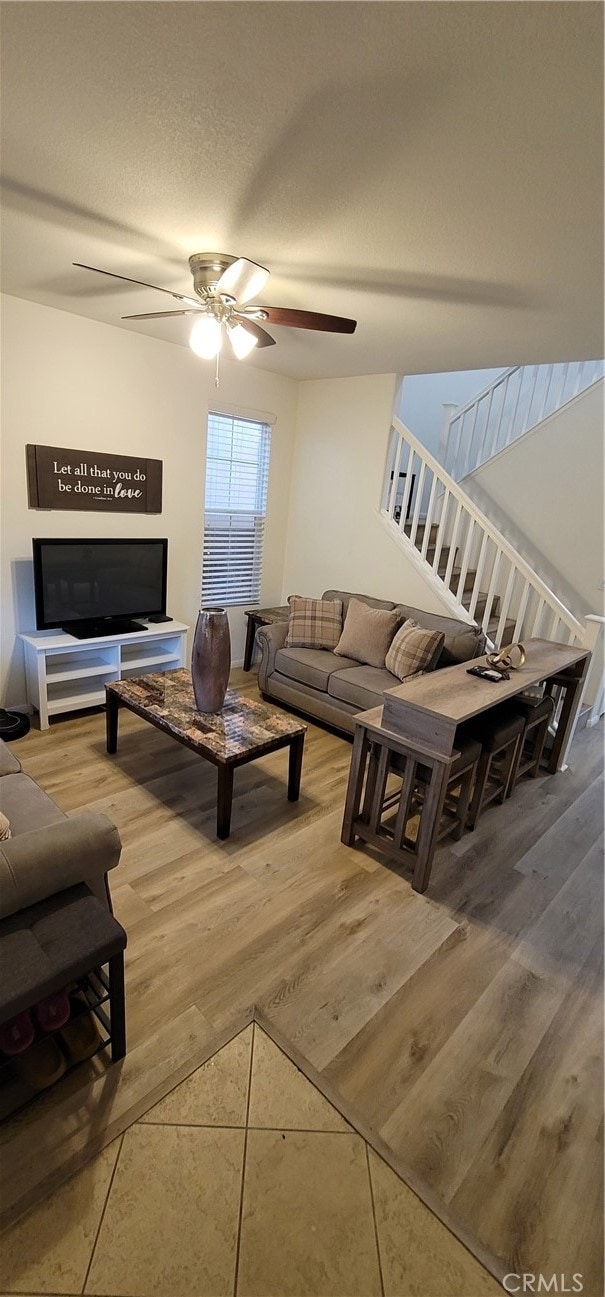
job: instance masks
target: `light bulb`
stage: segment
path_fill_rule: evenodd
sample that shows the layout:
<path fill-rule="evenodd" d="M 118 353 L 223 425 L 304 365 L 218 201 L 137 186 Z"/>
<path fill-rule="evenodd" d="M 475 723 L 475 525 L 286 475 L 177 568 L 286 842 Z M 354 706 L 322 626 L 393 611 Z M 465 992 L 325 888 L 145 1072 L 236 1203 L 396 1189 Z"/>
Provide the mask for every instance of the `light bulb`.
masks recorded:
<path fill-rule="evenodd" d="M 220 322 L 209 314 L 195 321 L 192 329 L 189 342 L 192 349 L 201 359 L 214 359 L 220 351 L 222 343 L 222 331 Z"/>
<path fill-rule="evenodd" d="M 250 353 L 257 344 L 258 338 L 239 323 L 229 324 L 228 336 L 236 358 L 243 359 Z"/>

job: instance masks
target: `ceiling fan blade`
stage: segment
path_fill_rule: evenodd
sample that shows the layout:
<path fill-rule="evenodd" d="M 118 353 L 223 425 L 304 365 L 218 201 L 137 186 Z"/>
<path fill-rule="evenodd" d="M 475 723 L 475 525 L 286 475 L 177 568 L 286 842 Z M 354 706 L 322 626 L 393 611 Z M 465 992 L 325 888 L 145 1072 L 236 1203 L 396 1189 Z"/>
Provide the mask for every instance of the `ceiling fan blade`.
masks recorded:
<path fill-rule="evenodd" d="M 243 304 L 249 301 L 252 297 L 261 292 L 269 277 L 269 271 L 265 268 L 244 258 L 239 258 L 227 267 L 216 284 L 215 293 L 218 296 L 226 295 Z"/>
<path fill-rule="evenodd" d="M 202 314 L 208 314 L 201 307 L 201 303 L 199 308 L 190 308 L 177 310 L 156 312 L 142 313 L 122 316 L 120 319 L 127 320 L 162 318 L 166 318 L 174 316 L 180 316 Z"/>
<path fill-rule="evenodd" d="M 94 272 L 118 279 L 122 281 L 146 287 L 169 294 L 174 299 L 194 305 L 197 304 L 195 299 L 185 295 L 142 281 L 90 266 L 80 263 L 72 263 L 75 267 L 87 269 Z"/>
<path fill-rule="evenodd" d="M 269 323 L 274 324 L 299 328 L 348 334 L 354 333 L 357 321 L 345 318 L 321 313 L 285 308 L 262 306 L 263 315 Z"/>
<path fill-rule="evenodd" d="M 275 339 L 264 329 L 257 323 L 238 313 L 235 313 L 233 318 L 237 319 L 238 323 L 249 333 L 256 337 L 258 347 L 263 347 L 275 345 Z"/>

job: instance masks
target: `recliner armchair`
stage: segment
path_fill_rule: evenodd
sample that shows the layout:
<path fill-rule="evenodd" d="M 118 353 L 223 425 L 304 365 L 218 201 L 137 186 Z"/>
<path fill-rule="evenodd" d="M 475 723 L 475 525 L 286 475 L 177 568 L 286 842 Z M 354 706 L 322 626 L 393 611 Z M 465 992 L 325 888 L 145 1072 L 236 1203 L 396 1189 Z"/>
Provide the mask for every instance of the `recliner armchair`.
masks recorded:
<path fill-rule="evenodd" d="M 4 918 L 77 884 L 85 883 L 110 911 L 112 907 L 107 874 L 120 862 L 121 842 L 117 828 L 105 814 L 86 812 L 68 818 L 33 779 L 22 771 L 20 763 L 5 743 L 0 739 L 0 808 L 10 823 L 12 836 L 0 842 L 0 918 Z"/>

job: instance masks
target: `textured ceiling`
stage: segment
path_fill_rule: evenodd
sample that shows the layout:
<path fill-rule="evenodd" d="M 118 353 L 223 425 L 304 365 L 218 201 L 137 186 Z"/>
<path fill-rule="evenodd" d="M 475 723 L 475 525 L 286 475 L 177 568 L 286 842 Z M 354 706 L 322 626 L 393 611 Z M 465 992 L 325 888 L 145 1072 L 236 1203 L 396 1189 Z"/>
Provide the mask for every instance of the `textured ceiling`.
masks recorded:
<path fill-rule="evenodd" d="M 10 293 L 117 325 L 125 312 L 160 310 L 170 303 L 161 295 L 72 269 L 77 260 L 190 293 L 187 257 L 194 251 L 222 251 L 260 261 L 273 272 L 262 301 L 352 316 L 360 322 L 353 338 L 273 327 L 278 344 L 244 362 L 300 378 L 395 371 L 407 373 L 602 356 L 602 6 L 595 3 L 285 3 L 3 3 L 3 289 Z M 190 324 L 177 319 L 120 326 L 185 345 Z"/>

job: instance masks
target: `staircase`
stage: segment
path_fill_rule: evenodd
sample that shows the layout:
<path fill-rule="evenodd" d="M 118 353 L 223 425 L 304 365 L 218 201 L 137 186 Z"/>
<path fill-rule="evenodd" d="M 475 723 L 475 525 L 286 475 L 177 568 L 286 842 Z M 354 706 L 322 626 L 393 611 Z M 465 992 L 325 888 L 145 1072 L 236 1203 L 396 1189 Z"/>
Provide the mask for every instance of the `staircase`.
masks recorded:
<path fill-rule="evenodd" d="M 464 405 L 456 408 L 447 416 L 441 439 L 439 459 L 450 475 L 458 482 L 568 403 L 593 384 L 603 378 L 605 365 L 602 360 L 511 367 L 505 370 L 490 384 Z"/>
<path fill-rule="evenodd" d="M 380 516 L 383 525 L 422 575 L 441 603 L 453 616 L 482 627 L 492 648 L 535 637 L 586 647 L 594 654 L 585 690 L 585 700 L 590 704 L 592 724 L 600 716 L 604 703 L 602 658 L 605 618 L 590 615 L 580 622 L 460 486 L 399 419 L 393 418 Z"/>
<path fill-rule="evenodd" d="M 471 604 L 477 576 L 477 569 L 468 567 L 464 575 L 464 583 L 461 585 L 462 567 L 457 563 L 459 551 L 455 549 L 451 572 L 449 568 L 449 558 L 452 551 L 451 546 L 444 546 L 441 550 L 438 566 L 433 569 L 444 583 L 447 581 L 450 592 L 458 598 L 462 609 L 470 614 Z M 499 621 L 500 595 L 495 594 L 491 606 L 491 614 L 486 626 L 487 636 L 494 644 L 498 633 Z M 440 524 L 434 523 L 430 526 L 428 544 L 425 557 L 432 568 L 436 550 L 436 544 Z M 482 619 L 487 606 L 488 592 L 479 588 L 473 611 L 474 619 Z M 503 643 L 510 643 L 515 627 L 514 618 L 504 620 L 503 631 Z M 420 553 L 427 524 L 420 523 L 416 533 L 415 544 Z M 403 529 L 404 534 L 410 538 L 412 530 L 412 523 L 406 523 Z"/>

